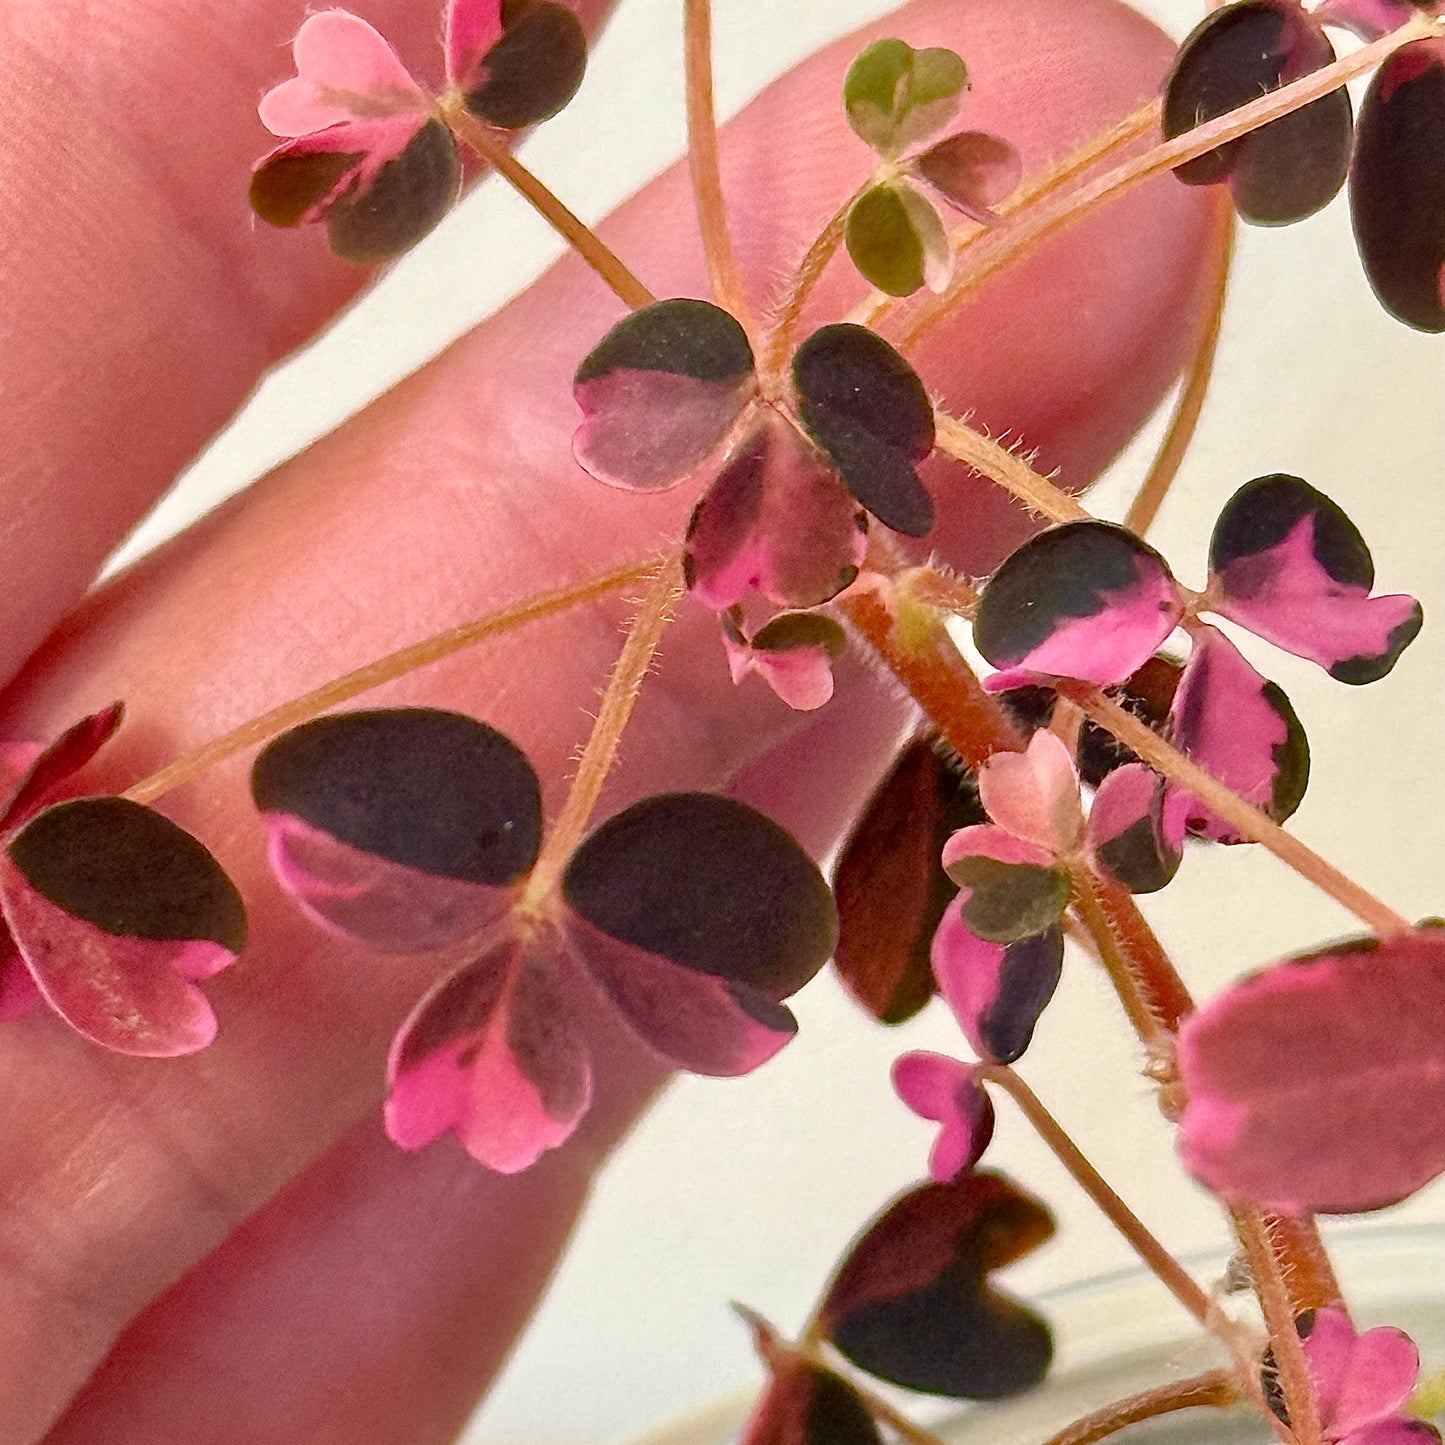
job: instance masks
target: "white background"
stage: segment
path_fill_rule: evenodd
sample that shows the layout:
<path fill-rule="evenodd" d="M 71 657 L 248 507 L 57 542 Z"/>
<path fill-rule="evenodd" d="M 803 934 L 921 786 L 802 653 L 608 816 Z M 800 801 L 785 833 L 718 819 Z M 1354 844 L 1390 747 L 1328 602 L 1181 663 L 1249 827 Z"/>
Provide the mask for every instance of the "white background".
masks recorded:
<path fill-rule="evenodd" d="M 798 998 L 801 1038 L 758 1076 L 729 1084 L 682 1078 L 629 1140 L 609 1169 L 546 1304 L 469 1439 L 497 1445 L 612 1445 L 755 1379 L 744 1334 L 725 1302 L 742 1298 L 789 1328 L 798 1325 L 846 1238 L 895 1190 L 922 1174 L 930 1133 L 890 1095 L 886 1068 L 903 1046 L 956 1047 L 940 1005 L 899 1033 L 869 1025 L 825 976 Z M 1428 627 L 1390 680 L 1357 692 L 1265 648 L 1258 653 L 1307 721 L 1316 782 L 1294 825 L 1302 836 L 1409 915 L 1445 911 L 1440 858 L 1445 835 L 1438 727 L 1445 646 L 1445 568 L 1440 559 L 1445 422 L 1441 343 L 1387 321 L 1360 281 L 1343 204 L 1286 233 L 1246 233 L 1227 318 L 1219 374 L 1196 446 L 1152 540 L 1193 578 L 1215 513 L 1233 488 L 1262 470 L 1296 470 L 1341 500 L 1372 542 L 1382 586 L 1423 596 Z M 277 373 L 123 552 L 130 557 L 330 427 L 495 308 L 554 258 L 556 242 L 514 196 L 488 184 L 314 347 Z M 1073 959 L 1024 1070 L 1105 1173 L 1168 1242 L 1182 1250 L 1223 1241 L 1215 1208 L 1171 1169 L 1167 1141 L 1114 1005 L 1088 967 Z M 595 219 L 681 152 L 680 0 L 623 0 L 576 104 L 527 144 L 526 159 L 582 216 Z M 1282 951 L 1349 930 L 1347 917 L 1254 849 L 1192 853 L 1183 880 L 1147 909 L 1200 993 Z M 719 110 L 730 114 L 797 58 L 887 8 L 873 0 L 716 0 Z M 1044 1287 L 1131 1262 L 1127 1252 L 1003 1103 L 991 1160 L 1035 1186 L 1060 1213 L 1061 1237 L 1015 1273 L 1019 1288 Z M 1148 462 L 1149 445 L 1135 447 L 1094 499 L 1116 515 Z M 1178 37 L 1200 12 L 1200 0 L 1138 0 Z M 1438 1187 L 1410 1206 L 1415 1215 L 1445 1213 Z M 476 265 L 477 234 L 486 234 L 487 267 Z"/>

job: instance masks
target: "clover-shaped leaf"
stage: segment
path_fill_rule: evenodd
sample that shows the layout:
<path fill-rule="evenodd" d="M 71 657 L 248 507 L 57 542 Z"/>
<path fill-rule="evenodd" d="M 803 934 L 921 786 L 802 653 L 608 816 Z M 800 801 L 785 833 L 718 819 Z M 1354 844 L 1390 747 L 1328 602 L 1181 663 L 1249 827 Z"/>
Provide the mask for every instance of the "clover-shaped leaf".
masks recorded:
<path fill-rule="evenodd" d="M 933 408 L 918 377 L 898 352 L 875 333 L 862 326 L 842 323 L 820 328 L 799 347 L 792 364 L 802 420 L 810 435 L 830 458 L 850 492 L 885 525 L 908 536 L 922 537 L 932 529 L 935 509 L 915 467 L 933 450 L 935 434 Z"/>
<path fill-rule="evenodd" d="M 1445 928 L 1423 927 L 1390 939 L 1354 938 L 1280 962 L 1230 988 L 1186 1020 L 1179 1038 L 1179 1068 L 1189 1102 L 1181 1120 L 1183 1156 L 1192 1172 L 1218 1193 L 1288 1213 L 1349 1213 L 1386 1207 L 1410 1195 L 1445 1170 L 1445 1039 L 1437 1023 L 1445 1008 Z"/>
<path fill-rule="evenodd" d="M 834 882 L 841 930 L 833 962 L 852 996 L 884 1024 L 901 1023 L 924 1007 L 935 991 L 929 952 L 933 935 L 958 886 L 945 874 L 939 857 L 950 834 L 985 820 L 975 780 L 951 767 L 940 755 L 933 741 L 924 737 L 909 744 L 856 823 L 841 852 Z"/>
<path fill-rule="evenodd" d="M 565 924 L 570 947 L 612 999 L 633 1031 L 662 1056 L 696 1073 L 728 1075 L 749 1071 L 785 1045 L 797 1026 L 781 1001 L 813 976 L 832 952 L 837 936 L 837 913 L 829 890 L 816 867 L 782 828 L 743 803 L 710 794 L 682 793 L 648 798 L 603 823 L 579 846 L 564 874 L 562 892 L 571 912 Z"/>
<path fill-rule="evenodd" d="M 1071 677 L 1103 684 L 1123 682 L 1153 654 L 1182 618 L 1183 605 L 1169 567 L 1154 549 L 1124 528 L 1111 523 L 1085 520 L 1052 528 L 1031 539 L 1007 558 L 985 589 L 974 625 L 974 642 L 984 657 L 1000 669 Z"/>
<path fill-rule="evenodd" d="M 941 291 L 947 282 L 951 267 L 950 242 L 937 212 L 922 195 L 907 184 L 882 183 L 871 187 L 849 208 L 844 241 L 857 270 L 876 288 L 895 296 L 909 296 L 926 282 L 932 290 Z"/>
<path fill-rule="evenodd" d="M 1047 1208 L 999 1174 L 979 1171 L 946 1183 L 928 1183 L 899 1196 L 854 1242 L 833 1280 L 820 1313 L 820 1323 L 837 1348 L 864 1371 L 909 1389 L 955 1398 L 998 1399 L 1026 1390 L 1043 1379 L 1053 1356 L 1049 1327 L 1023 1304 L 993 1287 L 989 1276 L 1029 1253 L 1049 1238 L 1055 1226 Z"/>
<path fill-rule="evenodd" d="M 387 1133 L 399 1146 L 415 1150 L 451 1130 L 475 1159 L 500 1173 L 515 1173 L 530 1167 L 543 1152 L 567 1140 L 591 1104 L 591 1059 L 549 956 L 508 935 L 441 980 L 419 1003 L 393 1041 L 388 1066 L 390 1093 L 386 1106 Z"/>
<path fill-rule="evenodd" d="M 892 157 L 936 132 L 954 115 L 968 83 L 967 69 L 959 55 L 949 50 L 935 47 L 918 50 L 897 38 L 877 40 L 856 58 L 844 81 L 844 106 L 853 131 L 883 157 Z"/>
<path fill-rule="evenodd" d="M 813 711 L 829 702 L 834 692 L 833 664 L 845 649 L 846 635 L 838 621 L 816 612 L 784 612 L 776 615 L 748 639 L 737 616 L 731 610 L 722 617 L 724 646 L 734 684 L 754 674 L 763 678 L 785 704 L 799 711 Z"/>
<path fill-rule="evenodd" d="M 446 53 L 449 82 L 463 93 L 467 108 L 485 122 L 502 129 L 524 129 L 560 112 L 574 96 L 584 76 L 587 59 L 586 36 L 574 12 L 565 5 L 545 0 L 450 0 L 446 29 Z"/>
<path fill-rule="evenodd" d="M 195 838 L 153 810 L 119 797 L 90 797 L 57 804 L 37 813 L 10 838 L 0 861 L 0 904 L 10 937 L 46 1001 L 81 1035 L 116 1052 L 145 1056 L 169 1056 L 193 1052 L 208 1045 L 216 1033 L 216 1017 L 196 984 L 231 964 L 244 946 L 247 925 L 240 896 L 215 859 Z"/>
<path fill-rule="evenodd" d="M 509 886 L 527 873 L 535 860 L 541 837 L 541 790 L 529 760 L 506 737 L 480 722 L 456 713 L 424 708 L 396 708 L 338 714 L 314 720 L 276 738 L 257 758 L 252 775 L 253 798 L 265 816 L 272 866 L 283 886 L 322 925 L 384 951 L 421 952 L 465 939 L 502 913 L 510 901 Z"/>
<path fill-rule="evenodd" d="M 1020 182 L 1023 167 L 1021 155 L 1012 144 L 1000 137 L 987 132 L 965 131 L 941 139 L 909 162 L 910 170 L 935 190 L 951 205 L 980 224 L 995 225 L 1000 219 L 993 209 L 1012 194 Z"/>
<path fill-rule="evenodd" d="M 1166 137 L 1177 136 L 1335 61 L 1334 48 L 1318 22 L 1292 0 L 1239 0 L 1210 14 L 1184 41 L 1165 85 L 1163 128 Z M 1343 186 L 1349 166 L 1353 126 L 1350 98 L 1342 87 L 1298 110 L 1176 168 L 1175 174 L 1189 185 L 1229 182 L 1236 209 L 1248 221 L 1272 226 L 1304 219 L 1328 203 Z"/>
<path fill-rule="evenodd" d="M 1445 332 L 1445 169 L 1440 158 L 1445 152 L 1445 42 L 1435 39 L 1414 41 L 1394 53 L 1377 69 L 1362 107 L 1358 137 L 1350 173 L 1350 203 L 1355 236 L 1365 272 L 1377 297 L 1388 312 L 1421 332 Z"/>
<path fill-rule="evenodd" d="M 930 1176 L 937 1182 L 947 1182 L 973 1169 L 991 1142 L 995 1125 L 995 1114 L 990 1096 L 979 1081 L 977 1068 L 943 1055 L 920 1051 L 903 1054 L 894 1064 L 890 1075 L 896 1094 L 915 1114 L 942 1125 L 929 1157 Z"/>
<path fill-rule="evenodd" d="M 1210 543 L 1210 565 L 1216 596 L 1212 608 L 1286 650 L 1318 663 L 1339 681 L 1361 685 L 1385 676 L 1420 630 L 1423 615 L 1418 601 L 1406 595 L 1369 596 L 1374 583 L 1374 564 L 1363 538 L 1344 512 L 1325 495 L 1297 477 L 1280 474 L 1257 478 L 1236 492 L 1219 517 Z"/>

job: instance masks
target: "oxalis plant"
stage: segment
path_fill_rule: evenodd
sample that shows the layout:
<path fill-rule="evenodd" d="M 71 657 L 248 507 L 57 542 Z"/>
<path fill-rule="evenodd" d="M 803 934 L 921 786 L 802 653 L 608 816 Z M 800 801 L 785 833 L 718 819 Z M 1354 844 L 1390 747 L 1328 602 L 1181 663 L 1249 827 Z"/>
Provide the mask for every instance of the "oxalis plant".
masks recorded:
<path fill-rule="evenodd" d="M 1445 332 L 1445 14 L 1406 0 L 1234 0 L 1201 17 L 1155 98 L 1036 173 L 1010 137 L 971 123 L 969 55 L 891 35 L 857 51 L 835 106 L 872 171 L 834 206 L 765 309 L 745 284 L 726 205 L 713 112 L 709 0 L 684 0 L 689 169 L 711 295 L 660 294 L 512 155 L 518 135 L 561 112 L 584 79 L 588 36 L 574 11 L 548 0 L 452 0 L 440 20 L 439 85 L 412 72 L 377 28 L 339 8 L 310 14 L 294 37 L 294 74 L 265 91 L 259 116 L 278 141 L 250 175 L 250 205 L 270 227 L 321 227 L 337 256 L 369 266 L 400 256 L 444 218 L 476 166 L 494 169 L 555 227 L 622 305 L 612 328 L 574 338 L 574 458 L 597 485 L 636 495 L 634 555 L 605 572 L 553 582 L 283 701 L 112 792 L 92 785 L 126 740 L 122 700 L 3 751 L 0 1012 L 12 1032 L 68 1028 L 96 1049 L 158 1061 L 207 1050 L 219 1033 L 208 981 L 245 957 L 248 903 L 204 842 L 160 810 L 173 792 L 244 756 L 273 887 L 317 931 L 416 964 L 385 1065 L 385 1132 L 401 1150 L 463 1148 L 479 1169 L 510 1176 L 541 1167 L 584 1126 L 621 1038 L 667 1067 L 726 1077 L 764 1066 L 796 1033 L 788 999 L 827 964 L 882 1027 L 945 1008 L 959 1025 L 958 1056 L 905 1051 L 892 1069 L 899 1104 L 939 1126 L 923 1180 L 862 1225 L 795 1338 L 743 1309 L 769 1377 L 744 1436 L 753 1445 L 935 1439 L 875 1381 L 938 1397 L 997 1400 L 1043 1383 L 1054 1352 L 1048 1321 L 994 1278 L 1054 1232 L 1048 1204 L 987 1164 L 997 1099 L 1006 1096 L 1179 1303 L 1225 1347 L 1227 1366 L 1099 1407 L 1062 1437 L 1080 1442 L 1176 1409 L 1242 1406 L 1296 1445 L 1423 1445 L 1435 1399 L 1407 1334 L 1353 1324 L 1314 1216 L 1383 1210 L 1445 1171 L 1445 924 L 1403 918 L 1286 829 L 1311 780 L 1307 722 L 1232 640 L 1242 631 L 1322 668 L 1347 691 L 1388 675 L 1423 626 L 1406 578 L 1377 581 L 1368 545 L 1321 477 L 1242 476 L 1206 540 L 1168 560 L 1146 538 L 1183 457 L 1212 371 L 1227 265 L 1228 221 L 1166 444 L 1122 523 L 1100 520 L 1028 457 L 940 406 L 910 358 L 990 281 L 1113 200 L 1152 180 L 1199 188 L 1252 224 L 1304 220 L 1346 188 L 1364 274 L 1388 314 L 1417 331 Z M 673 621 L 707 628 L 715 670 L 769 706 L 826 716 L 843 668 L 885 675 L 910 699 L 912 729 L 848 830 L 830 880 L 782 824 L 727 790 L 668 791 L 616 803 L 611 791 Z M 1192 1277 L 1132 1212 L 1017 1071 L 1065 967 L 1103 971 L 1188 1173 L 1219 1197 L 1247 1288 L 1227 1295 Z M 1189 885 L 1193 850 L 1261 847 L 1354 914 L 1363 931 L 1282 960 L 1241 959 L 1239 982 L 1197 1001 L 1135 897 Z M 430 704 L 426 669 L 624 597 L 631 623 L 598 676 L 595 720 L 562 789 L 488 717 Z M 1016 499 L 1029 537 L 980 577 L 955 572 L 929 551 L 952 503 L 925 464 L 941 455 Z M 851 312 L 819 315 L 829 277 L 851 266 L 868 285 Z M 652 494 L 675 491 L 687 504 L 660 540 Z M 369 707 L 367 694 L 405 679 L 403 699 Z M 1357 117 L 1344 86 L 1370 76 Z"/>

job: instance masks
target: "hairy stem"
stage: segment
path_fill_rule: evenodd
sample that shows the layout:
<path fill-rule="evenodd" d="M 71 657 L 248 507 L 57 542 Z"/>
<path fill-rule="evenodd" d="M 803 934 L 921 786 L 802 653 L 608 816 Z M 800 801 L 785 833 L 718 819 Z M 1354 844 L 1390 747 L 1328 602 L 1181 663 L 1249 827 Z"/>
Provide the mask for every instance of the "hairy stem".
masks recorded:
<path fill-rule="evenodd" d="M 649 576 L 660 564 L 655 555 L 512 604 L 387 654 L 251 719 L 133 785 L 122 795 L 138 803 L 150 803 L 232 756 L 373 689 L 435 661 L 517 627 L 555 615 L 596 600 Z"/>
<path fill-rule="evenodd" d="M 1194 1281 L 1100 1175 L 1045 1106 L 1012 1068 L 1000 1064 L 981 1065 L 980 1076 L 1004 1089 L 1050 1149 L 1094 1203 L 1177 1300 L 1200 1323 L 1213 1331 L 1220 1322 L 1209 1295 Z"/>
<path fill-rule="evenodd" d="M 683 592 L 681 553 L 675 550 L 654 570 L 601 699 L 599 710 L 562 809 L 547 838 L 518 905 L 519 912 L 534 913 L 543 911 L 568 861 L 582 837 L 619 750 L 621 740 L 666 627 Z"/>
<path fill-rule="evenodd" d="M 1167 1414 L 1197 1407 L 1227 1408 L 1239 1402 L 1242 1392 L 1226 1370 L 1213 1370 L 1127 1397 L 1080 1418 L 1050 1438 L 1044 1445 L 1092 1445 L 1128 1426 Z"/>
<path fill-rule="evenodd" d="M 1213 373 L 1221 330 L 1235 240 L 1236 225 L 1231 197 L 1223 188 L 1214 199 L 1216 240 L 1207 281 L 1206 303 L 1171 424 L 1149 471 L 1125 516 L 1123 525 L 1141 536 L 1148 531 L 1175 479 L 1197 429 Z"/>
<path fill-rule="evenodd" d="M 775 311 L 772 329 L 761 369 L 766 376 L 776 374 L 783 369 L 791 352 L 797 325 L 806 302 L 843 240 L 849 211 L 862 192 L 861 187 L 843 203 L 808 249 L 789 283 L 787 291 Z"/>
<path fill-rule="evenodd" d="M 509 182 L 577 253 L 629 308 L 636 309 L 652 304 L 654 296 L 600 237 L 556 197 L 535 175 L 522 165 L 482 122 L 469 112 L 459 94 L 446 95 L 440 103 L 440 114 L 453 133 L 466 143 L 475 154 Z"/>
<path fill-rule="evenodd" d="M 1386 36 L 1346 57 L 1170 140 L 1163 141 L 1063 194 L 1051 203 L 1046 202 L 1018 215 L 1013 225 L 991 234 L 975 248 L 973 264 L 960 267 L 944 292 L 912 313 L 894 340 L 901 350 L 908 348 L 986 280 L 1075 221 L 1144 182 L 1315 101 L 1376 66 L 1410 41 L 1441 33 L 1441 23 L 1420 13 Z"/>
<path fill-rule="evenodd" d="M 940 411 L 935 413 L 935 446 L 945 455 L 968 464 L 982 475 L 999 484 L 1032 512 L 1055 522 L 1065 522 L 1089 519 L 1091 514 L 1071 496 L 1037 471 L 1025 460 L 1001 444 L 959 419 Z"/>
<path fill-rule="evenodd" d="M 1278 1254 L 1266 1218 L 1258 1209 L 1246 1206 L 1231 1210 L 1236 1230 L 1245 1248 L 1269 1335 L 1292 1432 L 1299 1445 L 1321 1445 L 1320 1419 L 1302 1342 L 1295 1324 L 1299 1310 L 1285 1278 L 1290 1264 Z"/>
<path fill-rule="evenodd" d="M 1374 931 L 1385 937 L 1409 931 L 1411 924 L 1258 809 L 1254 807 L 1100 691 L 1089 685 L 1066 683 L 1059 687 L 1095 721 L 1162 775 L 1183 786 L 1245 837 L 1262 844 L 1289 866 L 1341 904 Z"/>
<path fill-rule="evenodd" d="M 727 221 L 721 178 L 719 147 L 714 105 L 711 7 L 710 0 L 685 0 L 685 50 L 684 54 L 689 168 L 698 220 L 715 300 L 751 333 L 754 326 Z"/>

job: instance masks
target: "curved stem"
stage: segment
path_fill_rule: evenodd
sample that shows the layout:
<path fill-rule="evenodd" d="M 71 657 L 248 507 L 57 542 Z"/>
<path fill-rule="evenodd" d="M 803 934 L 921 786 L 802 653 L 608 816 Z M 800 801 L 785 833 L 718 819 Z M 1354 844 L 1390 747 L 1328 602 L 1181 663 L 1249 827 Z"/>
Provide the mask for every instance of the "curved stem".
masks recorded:
<path fill-rule="evenodd" d="M 946 291 L 913 313 L 894 341 L 903 350 L 914 343 L 983 282 L 1066 227 L 1111 200 L 1150 179 L 1309 104 L 1379 64 L 1408 42 L 1441 33 L 1441 24 L 1420 12 L 1388 35 L 1350 55 L 1175 138 L 1161 142 L 1059 197 L 1055 203 L 1040 205 L 1017 217 L 1013 225 L 993 233 L 977 246 L 975 264 L 959 268 Z"/>
<path fill-rule="evenodd" d="M 727 222 L 721 179 L 719 148 L 714 106 L 711 10 L 710 0 L 685 0 L 685 71 L 689 169 L 699 224 L 714 296 L 719 305 L 731 313 L 751 335 L 755 329 Z"/>
<path fill-rule="evenodd" d="M 656 298 L 599 236 L 568 208 L 496 138 L 490 130 L 468 111 L 459 95 L 444 96 L 439 107 L 442 118 L 456 136 L 513 186 L 580 256 L 629 308 L 637 309 L 651 304 Z"/>
<path fill-rule="evenodd" d="M 1071 496 L 1033 468 L 1028 462 L 1001 444 L 961 420 L 940 411 L 935 413 L 935 447 L 947 456 L 966 463 L 981 474 L 1002 486 L 1033 512 L 1057 523 L 1088 519 L 1091 514 Z"/>
<path fill-rule="evenodd" d="M 135 802 L 150 803 L 235 754 L 364 693 L 437 660 L 519 626 L 553 616 L 598 599 L 648 576 L 659 564 L 653 556 L 521 601 L 387 654 L 253 718 L 173 762 L 127 789 L 123 796 Z"/>
<path fill-rule="evenodd" d="M 1286 864 L 1335 899 L 1376 933 L 1388 936 L 1410 931 L 1411 924 L 1262 812 L 1243 799 L 1097 689 L 1083 684 L 1063 683 L 1059 690 L 1078 704 L 1087 715 L 1164 776 L 1183 786 L 1244 836 L 1263 845 Z"/>
<path fill-rule="evenodd" d="M 1171 1413 L 1199 1407 L 1226 1408 L 1240 1402 L 1242 1392 L 1226 1370 L 1212 1370 L 1127 1397 L 1080 1418 L 1048 1439 L 1045 1445 L 1092 1445 L 1128 1426 Z"/>
<path fill-rule="evenodd" d="M 1237 229 L 1231 198 L 1223 189 L 1215 198 L 1215 222 L 1217 238 L 1207 283 L 1206 307 L 1200 318 L 1198 333 L 1171 423 L 1150 470 L 1128 510 L 1123 525 L 1141 536 L 1148 531 L 1173 483 L 1197 429 L 1212 376 L 1221 332 Z"/>
<path fill-rule="evenodd" d="M 775 314 L 762 367 L 763 374 L 772 375 L 781 371 L 789 358 L 798 321 L 809 297 L 843 240 L 849 211 L 864 187 L 852 194 L 832 217 L 804 255 Z"/>
<path fill-rule="evenodd" d="M 1210 1297 L 1186 1272 L 1108 1184 L 1015 1070 L 1000 1064 L 980 1065 L 978 1075 L 1006 1091 L 1039 1135 L 1079 1185 L 1184 1308 L 1205 1328 L 1216 1330 L 1219 1320 Z"/>
<path fill-rule="evenodd" d="M 603 694 L 596 719 L 583 751 L 563 808 L 546 840 L 516 909 L 524 914 L 543 911 L 567 863 L 582 838 L 598 798 L 616 758 L 623 735 L 665 629 L 683 592 L 681 553 L 675 550 L 654 570 Z"/>

